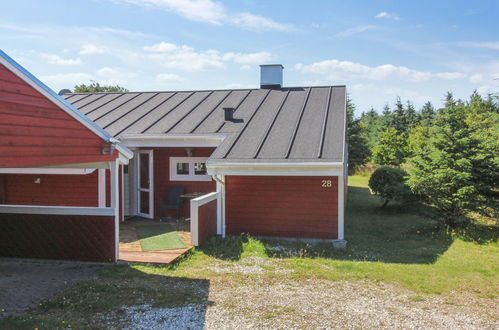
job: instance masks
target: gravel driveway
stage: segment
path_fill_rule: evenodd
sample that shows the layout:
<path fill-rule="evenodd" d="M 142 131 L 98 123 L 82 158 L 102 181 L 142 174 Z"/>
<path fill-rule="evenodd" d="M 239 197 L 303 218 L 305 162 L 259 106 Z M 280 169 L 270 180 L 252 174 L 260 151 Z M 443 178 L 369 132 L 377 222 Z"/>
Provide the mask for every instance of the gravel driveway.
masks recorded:
<path fill-rule="evenodd" d="M 253 258 L 250 266 L 222 262 L 214 266 L 219 272 L 228 275 L 240 274 L 237 276 L 222 276 L 211 279 L 207 294 L 207 302 L 174 308 L 154 308 L 149 305 L 123 307 L 121 314 L 110 317 L 116 322 L 107 325 L 132 329 L 152 328 L 157 329 L 293 329 L 304 328 L 313 329 L 340 328 L 356 329 L 375 328 L 410 329 L 499 329 L 499 299 L 474 295 L 465 295 L 455 292 L 439 295 L 417 294 L 393 284 L 368 280 L 336 281 L 309 279 L 296 279 L 268 278 L 261 266 L 265 266 L 266 261 Z M 248 278 L 249 273 L 259 276 Z M 281 271 L 278 266 L 274 271 Z"/>
<path fill-rule="evenodd" d="M 74 262 L 52 261 L 19 259 L 6 259 L 0 258 L 0 318 L 14 314 L 19 314 L 39 304 L 40 301 L 50 298 L 58 292 L 63 290 L 75 284 L 79 281 L 96 277 L 99 271 L 103 266 L 99 264 L 95 264 Z"/>

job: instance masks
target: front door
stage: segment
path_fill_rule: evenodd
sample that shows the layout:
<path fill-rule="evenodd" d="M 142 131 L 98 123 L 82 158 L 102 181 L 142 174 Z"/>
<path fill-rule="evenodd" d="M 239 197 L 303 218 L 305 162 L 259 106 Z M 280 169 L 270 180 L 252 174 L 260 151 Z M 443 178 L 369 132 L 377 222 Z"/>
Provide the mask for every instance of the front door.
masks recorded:
<path fill-rule="evenodd" d="M 138 180 L 137 185 L 138 189 L 137 196 L 137 214 L 140 216 L 150 218 L 152 219 L 154 217 L 153 210 L 153 150 L 139 150 L 138 153 L 137 165 L 136 170 Z"/>

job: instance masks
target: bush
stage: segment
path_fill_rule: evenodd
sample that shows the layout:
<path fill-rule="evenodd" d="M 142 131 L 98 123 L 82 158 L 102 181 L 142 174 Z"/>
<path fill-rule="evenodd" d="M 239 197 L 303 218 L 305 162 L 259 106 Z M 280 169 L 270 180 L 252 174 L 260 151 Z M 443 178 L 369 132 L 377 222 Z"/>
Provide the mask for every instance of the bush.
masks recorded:
<path fill-rule="evenodd" d="M 402 202 L 406 202 L 411 197 L 411 193 L 409 188 L 405 182 L 407 174 L 404 170 L 398 168 L 382 167 L 374 171 L 369 180 L 369 186 L 371 193 L 379 196 L 379 197 L 385 201 L 381 207 L 385 207 L 390 201 L 395 200 Z"/>

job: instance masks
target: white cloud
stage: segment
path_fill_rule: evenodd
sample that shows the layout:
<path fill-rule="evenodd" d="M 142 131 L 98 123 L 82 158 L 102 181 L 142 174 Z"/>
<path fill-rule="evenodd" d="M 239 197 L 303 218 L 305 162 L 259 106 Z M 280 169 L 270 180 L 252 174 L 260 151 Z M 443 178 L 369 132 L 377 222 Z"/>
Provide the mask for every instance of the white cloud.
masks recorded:
<path fill-rule="evenodd" d="M 172 12 L 185 18 L 194 21 L 207 23 L 215 25 L 223 25 L 228 24 L 251 30 L 262 31 L 266 30 L 283 31 L 297 30 L 292 25 L 279 23 L 269 18 L 245 12 L 241 13 L 228 13 L 224 5 L 218 2 L 210 0 L 110 0 L 116 2 L 123 2 L 136 5 L 157 8 Z"/>
<path fill-rule="evenodd" d="M 120 68 L 114 67 L 103 67 L 97 71 L 97 75 L 101 78 L 100 83 L 107 85 L 116 85 L 114 84 L 122 85 L 126 85 L 128 82 L 128 80 L 137 76 L 137 74 L 133 72 L 127 72 Z"/>
<path fill-rule="evenodd" d="M 120 70 L 116 68 L 106 67 L 100 68 L 97 72 L 98 75 L 104 77 L 109 77 L 119 75 L 121 74 Z"/>
<path fill-rule="evenodd" d="M 382 19 L 388 19 L 399 20 L 400 18 L 397 14 L 393 13 L 389 13 L 384 11 L 379 13 L 375 16 L 375 18 Z"/>
<path fill-rule="evenodd" d="M 274 58 L 271 54 L 267 52 L 245 53 L 238 53 L 228 52 L 223 55 L 223 61 L 232 61 L 239 64 L 252 65 L 262 64 L 267 63 Z"/>
<path fill-rule="evenodd" d="M 65 88 L 71 88 L 78 84 L 85 83 L 89 82 L 95 78 L 91 74 L 77 72 L 77 73 L 58 74 L 52 75 L 48 75 L 40 76 L 39 79 L 45 83 L 49 85 L 63 86 Z"/>
<path fill-rule="evenodd" d="M 470 48 L 479 48 L 495 50 L 499 50 L 499 41 L 493 41 L 491 42 L 463 42 L 459 43 L 459 46 Z"/>
<path fill-rule="evenodd" d="M 164 68 L 187 71 L 197 71 L 209 69 L 224 69 L 227 62 L 245 65 L 255 65 L 268 62 L 274 58 L 269 52 L 241 53 L 236 53 L 232 52 L 222 53 L 217 50 L 198 51 L 193 48 L 186 45 L 177 45 L 169 43 L 161 42 L 150 46 L 142 47 L 147 52 L 144 56 L 151 60 L 159 62 Z"/>
<path fill-rule="evenodd" d="M 160 43 L 152 45 L 153 46 L 145 46 L 143 49 L 147 51 L 158 52 L 169 52 L 173 51 L 177 49 L 177 47 L 175 44 L 163 42 L 160 42 Z"/>
<path fill-rule="evenodd" d="M 480 82 L 483 81 L 484 77 L 484 75 L 482 74 L 475 74 L 471 76 L 469 80 L 470 80 L 471 83 L 475 84 Z"/>
<path fill-rule="evenodd" d="M 230 18 L 230 22 L 234 25 L 242 27 L 250 30 L 261 31 L 271 30 L 280 31 L 289 31 L 296 30 L 292 25 L 279 23 L 271 19 L 262 16 L 256 15 L 249 13 L 241 13 L 235 15 Z"/>
<path fill-rule="evenodd" d="M 124 2 L 144 6 L 157 7 L 173 12 L 190 20 L 210 23 L 220 25 L 225 18 L 225 9 L 222 4 L 209 0 L 120 0 L 115 0 L 115 2 Z"/>
<path fill-rule="evenodd" d="M 375 29 L 376 27 L 372 25 L 360 25 L 340 32 L 336 34 L 336 37 L 340 38 L 344 38 L 349 37 L 355 34 L 361 33 L 366 31 L 369 30 Z"/>
<path fill-rule="evenodd" d="M 166 81 L 183 82 L 185 79 L 182 77 L 176 74 L 166 73 L 161 73 L 156 76 L 156 80 L 161 82 Z"/>
<path fill-rule="evenodd" d="M 98 46 L 94 44 L 86 44 L 85 43 L 79 52 L 79 54 L 84 55 L 88 55 L 103 54 L 108 52 L 108 50 L 106 48 Z"/>
<path fill-rule="evenodd" d="M 452 80 L 466 78 L 465 74 L 458 72 L 439 72 L 435 73 L 415 70 L 402 66 L 397 66 L 390 64 L 386 64 L 373 67 L 362 64 L 349 61 L 344 61 L 333 59 L 331 60 L 326 60 L 305 65 L 306 64 L 299 63 L 294 66 L 296 70 L 307 73 L 313 73 L 323 75 L 332 80 L 344 80 L 349 81 L 355 79 L 383 80 L 394 79 L 399 79 L 403 81 L 414 82 L 421 82 L 436 78 L 446 80 Z"/>
<path fill-rule="evenodd" d="M 63 65 L 80 65 L 82 62 L 80 58 L 72 59 L 67 59 L 63 58 L 58 55 L 54 54 L 44 54 L 46 53 L 40 54 L 40 56 L 47 61 L 46 62 L 50 64 Z"/>

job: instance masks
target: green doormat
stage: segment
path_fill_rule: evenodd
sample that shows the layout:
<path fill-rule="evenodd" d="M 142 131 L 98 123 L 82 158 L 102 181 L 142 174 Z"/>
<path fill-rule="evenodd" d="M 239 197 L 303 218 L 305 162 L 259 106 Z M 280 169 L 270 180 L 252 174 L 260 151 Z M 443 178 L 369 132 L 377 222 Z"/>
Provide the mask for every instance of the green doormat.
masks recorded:
<path fill-rule="evenodd" d="M 173 249 L 186 248 L 186 247 L 181 238 L 171 225 L 165 224 L 154 225 L 137 225 L 136 228 L 138 237 L 140 241 L 141 247 L 143 251 L 163 250 L 168 249 Z"/>

